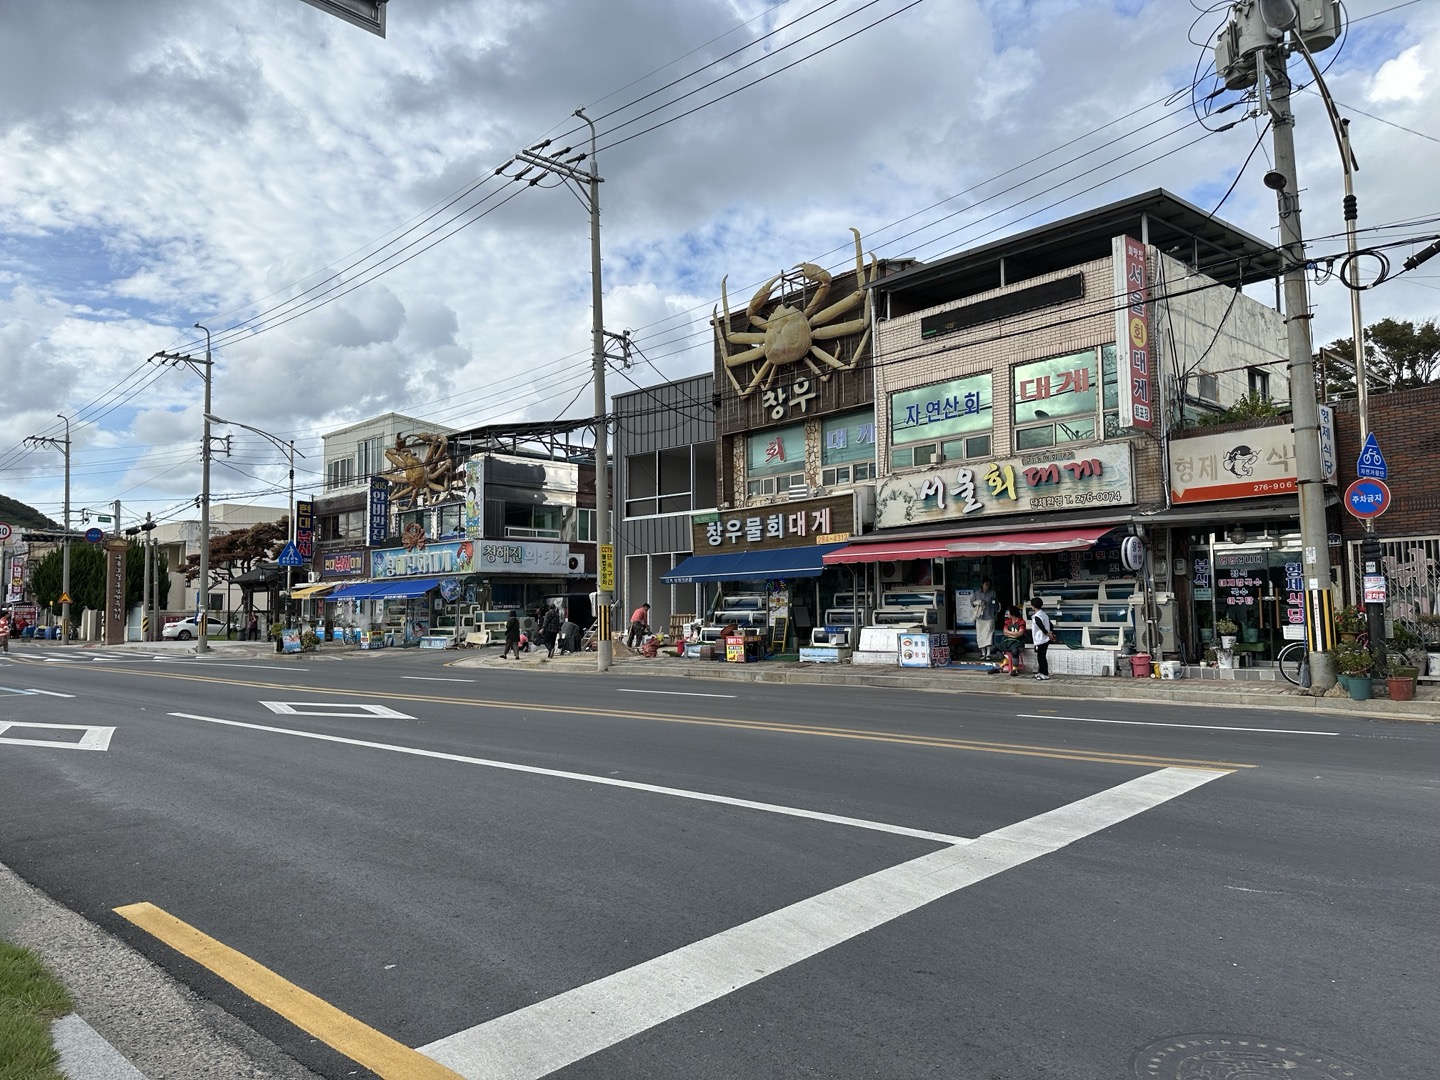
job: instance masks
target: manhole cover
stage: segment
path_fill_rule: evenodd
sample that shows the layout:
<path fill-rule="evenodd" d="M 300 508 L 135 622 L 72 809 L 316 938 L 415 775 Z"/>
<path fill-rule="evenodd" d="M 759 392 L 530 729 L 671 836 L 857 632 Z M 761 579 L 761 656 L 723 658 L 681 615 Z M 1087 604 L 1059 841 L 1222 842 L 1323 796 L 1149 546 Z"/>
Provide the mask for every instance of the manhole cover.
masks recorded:
<path fill-rule="evenodd" d="M 1290 1041 L 1246 1035 L 1204 1033 L 1177 1035 L 1151 1044 L 1136 1052 L 1132 1060 L 1133 1075 L 1138 1080 L 1372 1080 L 1372 1074 L 1325 1053 Z"/>

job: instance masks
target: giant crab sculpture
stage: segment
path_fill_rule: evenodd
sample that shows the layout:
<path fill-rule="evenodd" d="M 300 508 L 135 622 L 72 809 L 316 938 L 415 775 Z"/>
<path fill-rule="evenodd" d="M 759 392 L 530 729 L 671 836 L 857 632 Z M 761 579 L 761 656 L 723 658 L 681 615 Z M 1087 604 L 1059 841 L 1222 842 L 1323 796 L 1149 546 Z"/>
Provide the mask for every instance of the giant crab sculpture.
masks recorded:
<path fill-rule="evenodd" d="M 826 380 L 832 372 L 852 369 L 868 342 L 871 323 L 871 301 L 869 287 L 876 275 L 876 260 L 872 253 L 867 277 L 859 230 L 851 229 L 855 241 L 856 290 L 835 303 L 822 307 L 829 293 L 833 275 L 814 263 L 800 263 L 794 268 L 805 281 L 819 286 L 803 309 L 782 302 L 766 315 L 761 314 L 782 274 L 774 276 L 757 290 L 746 308 L 746 318 L 756 331 L 732 331 L 725 280 L 721 284 L 724 318 L 712 311 L 712 322 L 726 343 L 751 347 L 733 354 L 720 344 L 726 372 L 740 397 L 747 397 L 761 387 L 768 388 L 779 369 L 802 360 L 813 373 Z M 847 364 L 818 343 L 863 333 Z M 734 372 L 756 363 L 754 374 L 743 385 Z M 841 322 L 833 321 L 863 305 L 861 316 Z"/>
<path fill-rule="evenodd" d="M 408 499 L 403 508 L 412 508 L 433 494 L 447 492 L 453 484 L 453 465 L 448 450 L 448 439 L 442 434 L 427 432 L 397 434 L 394 447 L 385 450 L 386 459 L 395 467 L 379 475 L 390 482 L 392 499 L 398 504 Z M 423 456 L 415 451 L 420 447 L 425 447 Z"/>

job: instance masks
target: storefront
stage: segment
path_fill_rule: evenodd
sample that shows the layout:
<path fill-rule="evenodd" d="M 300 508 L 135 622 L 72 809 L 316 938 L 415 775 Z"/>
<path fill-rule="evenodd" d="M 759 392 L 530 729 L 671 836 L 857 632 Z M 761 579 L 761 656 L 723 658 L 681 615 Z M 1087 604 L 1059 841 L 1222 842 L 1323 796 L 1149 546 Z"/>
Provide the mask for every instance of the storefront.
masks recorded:
<path fill-rule="evenodd" d="M 823 557 L 844 547 L 854 526 L 854 496 L 848 495 L 699 515 L 691 519 L 695 554 L 661 577 L 667 585 L 701 584 L 703 623 L 716 627 L 734 622 L 764 631 L 773 654 L 792 650 L 799 644 L 808 644 L 812 627 L 838 590 L 846 586 L 849 576 L 826 566 Z"/>

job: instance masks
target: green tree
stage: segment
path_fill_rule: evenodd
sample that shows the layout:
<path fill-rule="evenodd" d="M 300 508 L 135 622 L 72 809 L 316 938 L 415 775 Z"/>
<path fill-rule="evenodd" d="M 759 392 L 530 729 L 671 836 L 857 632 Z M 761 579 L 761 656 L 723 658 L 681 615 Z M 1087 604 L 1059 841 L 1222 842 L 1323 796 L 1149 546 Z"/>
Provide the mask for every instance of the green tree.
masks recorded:
<path fill-rule="evenodd" d="M 72 614 L 85 609 L 104 609 L 106 578 L 105 552 L 100 545 L 71 543 L 71 586 Z M 63 549 L 57 547 L 45 555 L 30 571 L 29 588 L 38 606 L 49 608 L 56 615 L 60 614 L 63 577 Z M 126 609 L 141 605 L 144 579 L 144 551 L 139 543 L 130 543 L 126 555 Z M 161 553 L 157 557 L 160 591 L 159 603 L 162 609 L 167 605 L 169 584 L 167 559 Z"/>
<path fill-rule="evenodd" d="M 1364 330 L 1367 380 L 1371 387 L 1398 390 L 1416 388 L 1440 381 L 1440 326 L 1432 319 L 1418 324 L 1386 318 L 1371 325 Z M 1316 358 L 1317 385 L 1329 398 L 1351 396 L 1356 393 L 1353 337 L 1336 340 L 1324 348 Z M 1319 381 L 1324 370 L 1324 382 Z"/>
<path fill-rule="evenodd" d="M 237 577 L 253 569 L 263 560 L 274 559 L 289 538 L 289 518 L 283 517 L 277 521 L 260 523 L 211 538 L 209 553 L 210 588 L 220 585 L 232 585 Z M 195 580 L 199 573 L 199 555 L 187 556 L 185 574 L 187 583 Z"/>
<path fill-rule="evenodd" d="M 1241 421 L 1269 419 L 1282 415 L 1283 410 L 1267 397 L 1258 391 L 1251 391 L 1222 412 L 1202 414 L 1197 421 L 1197 426 L 1210 426 Z"/>

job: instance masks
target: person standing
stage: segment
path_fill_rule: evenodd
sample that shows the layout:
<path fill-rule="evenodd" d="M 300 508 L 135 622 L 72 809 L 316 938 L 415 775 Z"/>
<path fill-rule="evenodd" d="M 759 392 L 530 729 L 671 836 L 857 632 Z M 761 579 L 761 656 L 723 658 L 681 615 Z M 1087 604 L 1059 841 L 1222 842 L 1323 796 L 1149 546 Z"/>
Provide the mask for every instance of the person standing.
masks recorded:
<path fill-rule="evenodd" d="M 541 642 L 546 647 L 548 657 L 553 658 L 557 639 L 561 628 L 562 621 L 558 610 L 552 605 L 547 605 L 541 625 Z"/>
<path fill-rule="evenodd" d="M 637 648 L 648 631 L 648 621 L 651 605 L 647 601 L 633 611 L 630 620 L 629 630 L 626 640 L 626 645 L 631 648 Z"/>
<path fill-rule="evenodd" d="M 514 658 L 518 661 L 520 657 L 520 623 L 517 612 L 511 610 L 505 625 L 505 639 L 501 657 L 503 659 L 507 658 L 510 652 L 514 650 Z"/>
<path fill-rule="evenodd" d="M 994 643 L 998 606 L 998 599 L 989 577 L 983 577 L 979 588 L 972 598 L 974 624 L 976 629 L 977 645 L 983 660 L 990 660 L 994 652 Z"/>
<path fill-rule="evenodd" d="M 248 640 L 258 642 L 259 638 L 258 621 L 258 616 L 253 610 L 248 614 L 247 625 L 247 634 Z"/>
<path fill-rule="evenodd" d="M 1049 645 L 1054 638 L 1054 629 L 1048 613 L 1044 609 L 1043 598 L 1033 597 L 1030 603 L 1034 610 L 1032 614 L 1032 631 L 1037 657 L 1037 673 L 1034 678 L 1038 681 L 1046 681 L 1050 680 L 1047 655 Z"/>
<path fill-rule="evenodd" d="M 11 625 L 9 611 L 0 612 L 0 651 L 8 653 L 9 649 L 9 639 L 11 631 Z"/>

